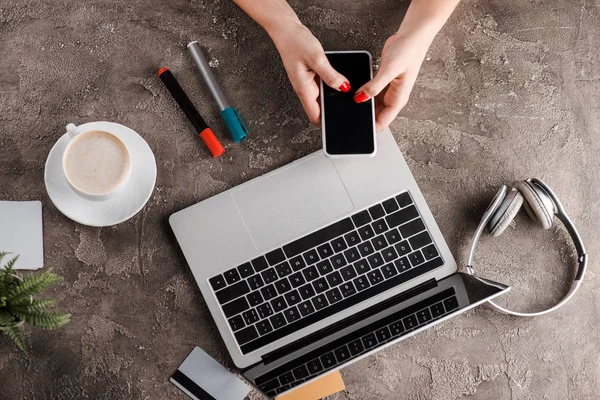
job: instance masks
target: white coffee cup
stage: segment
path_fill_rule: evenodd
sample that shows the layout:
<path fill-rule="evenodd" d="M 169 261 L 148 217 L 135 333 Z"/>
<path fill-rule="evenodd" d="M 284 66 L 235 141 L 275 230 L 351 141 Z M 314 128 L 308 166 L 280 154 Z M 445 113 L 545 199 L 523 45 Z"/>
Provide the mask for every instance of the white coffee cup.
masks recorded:
<path fill-rule="evenodd" d="M 66 128 L 70 140 L 63 153 L 62 164 L 63 173 L 70 188 L 79 195 L 87 199 L 98 201 L 106 200 L 114 196 L 126 185 L 131 172 L 131 159 L 130 152 L 126 144 L 114 134 L 103 129 L 93 130 L 93 124 L 87 124 L 86 130 L 81 130 L 73 124 L 68 124 Z"/>

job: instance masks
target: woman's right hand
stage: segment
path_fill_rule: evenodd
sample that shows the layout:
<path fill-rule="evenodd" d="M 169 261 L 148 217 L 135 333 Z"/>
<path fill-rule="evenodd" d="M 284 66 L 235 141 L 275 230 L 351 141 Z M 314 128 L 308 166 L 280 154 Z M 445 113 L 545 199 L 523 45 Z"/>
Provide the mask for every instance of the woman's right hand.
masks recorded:
<path fill-rule="evenodd" d="M 293 88 L 299 98 L 308 117 L 313 124 L 318 125 L 320 121 L 321 108 L 318 100 L 320 90 L 317 79 L 317 74 L 325 84 L 336 90 L 346 92 L 350 91 L 350 84 L 347 78 L 336 71 L 330 64 L 320 43 L 305 25 L 299 22 L 276 28 L 268 31 L 278 50 Z"/>

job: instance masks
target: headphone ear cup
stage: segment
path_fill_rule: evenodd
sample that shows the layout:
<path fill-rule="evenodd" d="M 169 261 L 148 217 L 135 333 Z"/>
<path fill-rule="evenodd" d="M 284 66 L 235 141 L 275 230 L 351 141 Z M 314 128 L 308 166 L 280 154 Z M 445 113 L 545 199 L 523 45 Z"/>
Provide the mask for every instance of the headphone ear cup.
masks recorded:
<path fill-rule="evenodd" d="M 499 237 L 510 224 L 519 211 L 523 202 L 523 197 L 520 192 L 513 188 L 512 187 L 498 208 L 491 217 L 488 226 L 489 233 L 494 237 Z"/>
<path fill-rule="evenodd" d="M 524 207 L 530 218 L 544 229 L 550 228 L 553 224 L 554 209 L 552 200 L 543 192 L 535 187 L 533 184 L 527 181 L 520 181 L 515 183 L 515 186 L 523 196 L 525 200 Z"/>

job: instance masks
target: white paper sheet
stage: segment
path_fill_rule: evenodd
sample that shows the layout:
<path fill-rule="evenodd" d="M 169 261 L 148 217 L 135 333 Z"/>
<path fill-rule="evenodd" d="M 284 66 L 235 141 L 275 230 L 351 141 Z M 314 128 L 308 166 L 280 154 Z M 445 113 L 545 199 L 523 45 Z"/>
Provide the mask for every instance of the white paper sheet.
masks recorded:
<path fill-rule="evenodd" d="M 6 256 L 2 265 L 14 255 L 19 254 L 20 256 L 15 265 L 15 269 L 35 270 L 43 267 L 43 241 L 42 218 L 42 205 L 40 201 L 0 201 L 0 251 L 10 252 L 14 254 Z"/>

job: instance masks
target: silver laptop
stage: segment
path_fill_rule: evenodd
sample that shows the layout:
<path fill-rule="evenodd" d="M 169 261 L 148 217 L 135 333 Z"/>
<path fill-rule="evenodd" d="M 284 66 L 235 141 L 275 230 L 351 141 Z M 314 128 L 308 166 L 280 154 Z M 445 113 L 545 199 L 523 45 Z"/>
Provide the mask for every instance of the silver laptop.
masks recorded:
<path fill-rule="evenodd" d="M 317 377 L 344 366 L 503 293 L 508 290 L 507 286 L 457 273 L 456 263 L 390 131 L 378 134 L 377 155 L 371 158 L 329 159 L 320 151 L 173 214 L 170 218 L 170 224 L 234 362 L 249 380 L 267 395 L 274 396 L 309 382 Z"/>

